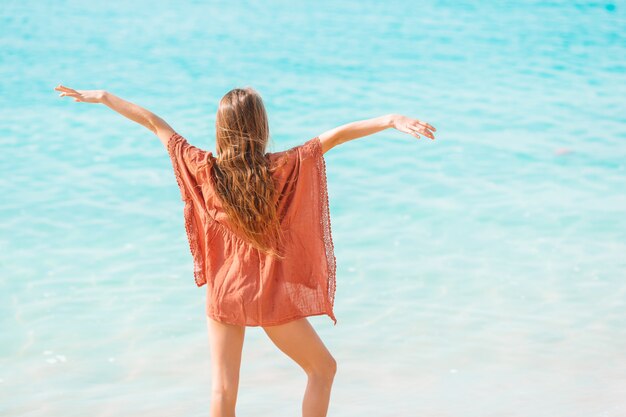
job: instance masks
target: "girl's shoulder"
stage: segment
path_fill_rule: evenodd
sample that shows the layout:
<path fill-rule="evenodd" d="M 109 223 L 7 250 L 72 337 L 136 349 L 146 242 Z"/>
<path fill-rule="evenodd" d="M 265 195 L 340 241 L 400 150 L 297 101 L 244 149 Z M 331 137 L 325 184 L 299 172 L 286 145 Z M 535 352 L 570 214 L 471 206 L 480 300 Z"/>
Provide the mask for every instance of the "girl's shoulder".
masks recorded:
<path fill-rule="evenodd" d="M 281 167 L 314 158 L 321 152 L 321 145 L 317 136 L 316 136 L 298 145 L 293 146 L 285 150 L 276 152 L 268 153 L 265 154 L 273 168 L 278 169 Z"/>

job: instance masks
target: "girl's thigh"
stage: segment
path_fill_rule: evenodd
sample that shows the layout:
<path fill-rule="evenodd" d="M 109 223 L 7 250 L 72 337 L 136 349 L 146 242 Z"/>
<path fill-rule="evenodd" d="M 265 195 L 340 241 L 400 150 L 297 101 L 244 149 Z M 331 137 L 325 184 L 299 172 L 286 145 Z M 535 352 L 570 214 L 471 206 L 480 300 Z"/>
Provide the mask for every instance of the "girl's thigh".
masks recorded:
<path fill-rule="evenodd" d="M 306 317 L 279 325 L 262 327 L 268 336 L 277 347 L 302 367 L 304 371 L 308 373 L 320 371 L 326 373 L 336 368 L 336 364 L 335 360 L 309 321 Z"/>
<path fill-rule="evenodd" d="M 232 384 L 237 385 L 240 370 L 243 344 L 245 335 L 245 326 L 241 326 L 224 323 L 215 320 L 207 315 L 207 327 L 208 327 L 212 374 L 214 382 L 221 381 L 222 384 Z"/>

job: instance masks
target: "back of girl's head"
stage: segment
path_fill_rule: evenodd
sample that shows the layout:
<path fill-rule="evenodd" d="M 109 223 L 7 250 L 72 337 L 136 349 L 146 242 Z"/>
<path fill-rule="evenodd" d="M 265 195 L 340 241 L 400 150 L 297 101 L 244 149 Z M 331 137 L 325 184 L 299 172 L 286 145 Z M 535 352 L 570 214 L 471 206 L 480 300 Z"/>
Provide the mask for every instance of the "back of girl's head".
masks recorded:
<path fill-rule="evenodd" d="M 263 152 L 269 139 L 269 123 L 263 100 L 257 91 L 250 87 L 234 88 L 222 97 L 219 104 L 216 121 L 216 138 L 217 150 L 221 157 L 227 159 L 233 157 L 235 153 Z"/>
<path fill-rule="evenodd" d="M 218 107 L 216 121 L 216 144 L 218 155 L 216 167 L 214 171 L 216 188 L 230 221 L 235 228 L 242 233 L 253 246 L 266 253 L 282 258 L 278 246 L 283 239 L 275 203 L 275 191 L 269 163 L 265 150 L 270 137 L 268 119 L 262 99 L 258 92 L 250 87 L 233 89 L 223 96 Z"/>

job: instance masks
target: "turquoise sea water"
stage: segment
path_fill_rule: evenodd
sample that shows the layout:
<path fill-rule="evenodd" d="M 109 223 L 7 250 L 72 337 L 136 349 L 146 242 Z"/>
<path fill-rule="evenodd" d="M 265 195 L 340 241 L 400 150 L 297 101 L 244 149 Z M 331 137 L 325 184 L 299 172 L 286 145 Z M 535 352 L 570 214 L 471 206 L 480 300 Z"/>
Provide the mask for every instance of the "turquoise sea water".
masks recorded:
<path fill-rule="evenodd" d="M 238 2 L 60 2 L 4 1 L 1 13 L 0 111 L 0 415 L 5 416 L 209 416 L 210 360 L 204 312 L 205 291 L 195 286 L 177 186 L 166 151 L 152 133 L 104 107 L 59 98 L 53 87 L 60 83 L 78 89 L 105 89 L 158 113 L 195 146 L 214 150 L 214 116 L 219 98 L 234 86 L 252 85 L 263 95 L 270 117 L 273 152 L 291 147 L 341 123 L 397 112 L 427 121 L 437 127 L 437 140 L 417 139 L 391 130 L 337 147 L 325 155 L 337 263 L 336 327 L 326 315 L 309 318 L 339 363 L 328 416 L 577 416 L 626 416 L 626 169 L 626 4 L 622 2 Z M 237 411 L 240 416 L 297 416 L 306 381 L 304 373 L 269 341 L 261 328 L 246 328 Z"/>

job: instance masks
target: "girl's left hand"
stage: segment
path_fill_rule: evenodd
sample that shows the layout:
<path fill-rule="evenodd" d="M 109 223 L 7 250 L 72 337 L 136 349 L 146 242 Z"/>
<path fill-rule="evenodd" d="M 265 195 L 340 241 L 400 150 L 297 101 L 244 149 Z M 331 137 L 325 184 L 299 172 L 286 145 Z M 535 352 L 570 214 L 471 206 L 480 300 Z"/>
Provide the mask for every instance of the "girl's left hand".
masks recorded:
<path fill-rule="evenodd" d="M 75 90 L 64 86 L 60 84 L 54 89 L 61 92 L 58 97 L 73 97 L 76 102 L 101 103 L 104 96 L 105 92 L 104 90 Z"/>

